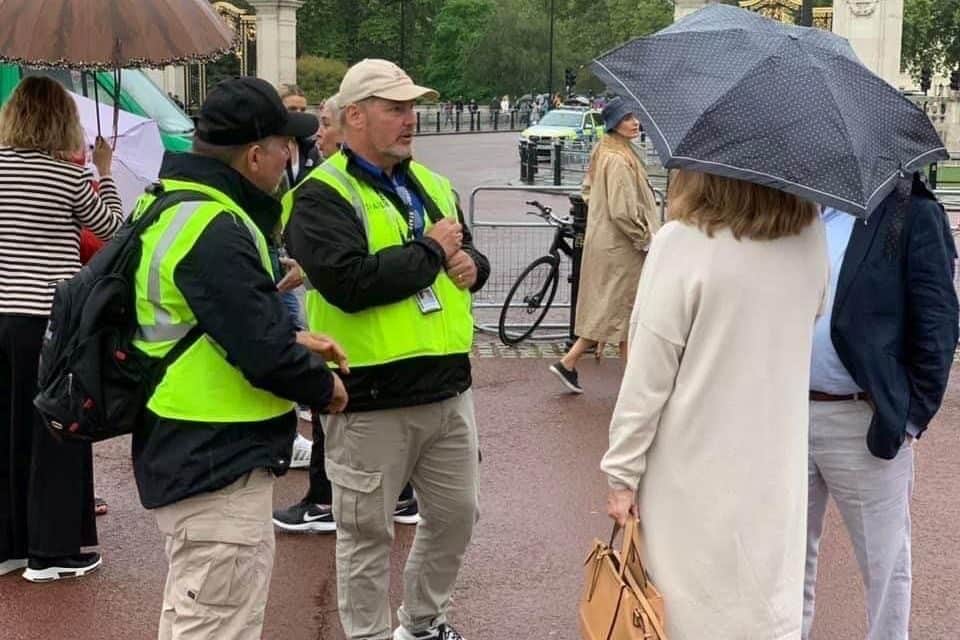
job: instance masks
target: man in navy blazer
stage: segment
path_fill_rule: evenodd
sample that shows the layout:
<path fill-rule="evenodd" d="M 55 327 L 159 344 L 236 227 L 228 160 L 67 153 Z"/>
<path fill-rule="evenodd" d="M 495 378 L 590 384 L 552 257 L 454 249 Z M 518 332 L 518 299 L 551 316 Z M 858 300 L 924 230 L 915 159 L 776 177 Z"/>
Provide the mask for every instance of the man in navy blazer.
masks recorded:
<path fill-rule="evenodd" d="M 866 588 L 869 640 L 904 640 L 908 639 L 911 580 L 910 531 L 910 499 L 913 482 L 913 446 L 941 405 L 958 339 L 958 302 L 953 282 L 957 253 L 945 212 L 919 177 L 903 178 L 867 222 L 831 208 L 823 211 L 831 269 L 830 301 L 815 328 L 811 370 L 808 536 L 803 637 L 809 638 L 813 619 L 817 558 L 827 500 L 832 495 L 840 510 L 852 542 Z"/>

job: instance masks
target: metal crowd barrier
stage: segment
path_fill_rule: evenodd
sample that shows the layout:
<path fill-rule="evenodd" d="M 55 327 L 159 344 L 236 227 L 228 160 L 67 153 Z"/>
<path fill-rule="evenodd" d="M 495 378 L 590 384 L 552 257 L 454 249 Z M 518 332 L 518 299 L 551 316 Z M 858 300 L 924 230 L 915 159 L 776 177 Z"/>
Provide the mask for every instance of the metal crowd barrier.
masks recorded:
<path fill-rule="evenodd" d="M 510 289 L 524 269 L 535 259 L 547 253 L 556 228 L 533 215 L 527 220 L 501 220 L 486 218 L 478 214 L 478 197 L 484 193 L 512 193 L 522 197 L 509 207 L 518 213 L 532 209 L 524 201 L 544 196 L 568 196 L 554 208 L 558 215 L 563 216 L 571 205 L 569 196 L 580 192 L 580 184 L 556 186 L 548 185 L 481 185 L 472 190 L 468 201 L 467 222 L 473 235 L 474 243 L 490 258 L 491 274 L 484 288 L 474 296 L 474 314 L 477 330 L 496 335 L 499 315 Z M 538 340 L 554 340 L 565 339 L 570 335 L 571 311 L 575 304 L 572 260 L 562 259 L 560 279 L 550 312 L 531 339 Z M 655 190 L 662 219 L 665 205 L 662 191 Z"/>

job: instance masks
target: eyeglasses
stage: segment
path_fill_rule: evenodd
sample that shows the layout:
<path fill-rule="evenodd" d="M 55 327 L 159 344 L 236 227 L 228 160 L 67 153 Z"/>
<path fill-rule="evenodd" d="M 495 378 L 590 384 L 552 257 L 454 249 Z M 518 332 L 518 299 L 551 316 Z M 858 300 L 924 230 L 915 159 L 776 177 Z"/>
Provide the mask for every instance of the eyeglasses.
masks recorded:
<path fill-rule="evenodd" d="M 307 111 L 307 107 L 291 106 L 286 109 L 290 112 L 297 112 L 304 113 Z"/>

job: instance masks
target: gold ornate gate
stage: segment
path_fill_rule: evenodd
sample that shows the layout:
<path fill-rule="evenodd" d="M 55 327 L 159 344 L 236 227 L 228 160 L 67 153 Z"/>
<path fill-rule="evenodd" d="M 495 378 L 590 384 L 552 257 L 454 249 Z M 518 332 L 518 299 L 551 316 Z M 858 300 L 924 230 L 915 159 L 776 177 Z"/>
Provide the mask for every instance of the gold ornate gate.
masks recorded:
<path fill-rule="evenodd" d="M 792 24 L 797 24 L 800 18 L 802 6 L 801 0 L 741 0 L 738 4 L 742 8 L 747 9 L 781 22 Z M 826 30 L 832 31 L 833 7 L 814 7 L 813 12 L 813 26 Z"/>
<path fill-rule="evenodd" d="M 188 111 L 193 114 L 206 97 L 207 89 L 226 77 L 238 75 L 256 75 L 256 16 L 224 0 L 211 3 L 217 12 L 237 35 L 233 52 L 213 63 L 188 65 L 184 68 L 185 90 L 184 102 Z"/>

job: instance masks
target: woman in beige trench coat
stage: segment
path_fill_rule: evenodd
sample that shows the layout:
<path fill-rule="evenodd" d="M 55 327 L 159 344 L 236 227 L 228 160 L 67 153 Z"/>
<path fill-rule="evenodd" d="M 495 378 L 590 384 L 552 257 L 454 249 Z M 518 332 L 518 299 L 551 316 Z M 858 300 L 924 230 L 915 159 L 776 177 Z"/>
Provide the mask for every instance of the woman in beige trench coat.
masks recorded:
<path fill-rule="evenodd" d="M 588 172 L 583 185 L 583 196 L 589 206 L 576 312 L 575 331 L 578 339 L 565 356 L 549 368 L 571 392 L 582 393 L 576 363 L 586 350 L 596 345 L 599 353 L 603 343 L 618 343 L 622 354 L 626 355 L 627 329 L 644 259 L 651 239 L 660 226 L 658 210 L 643 163 L 631 143 L 640 133 L 639 122 L 626 103 L 615 97 L 602 112 L 607 133 L 597 144 L 591 156 Z"/>
<path fill-rule="evenodd" d="M 611 423 L 609 448 L 600 465 L 609 483 L 608 513 L 619 522 L 638 516 L 644 533 L 646 566 L 665 599 L 667 636 L 672 640 L 799 640 L 801 634 L 807 506 L 808 387 L 813 328 L 827 291 L 828 266 L 824 233 L 814 204 L 762 186 L 695 172 L 678 171 L 671 181 L 668 221 L 654 239 L 640 283 L 630 328 L 630 354 Z"/>

